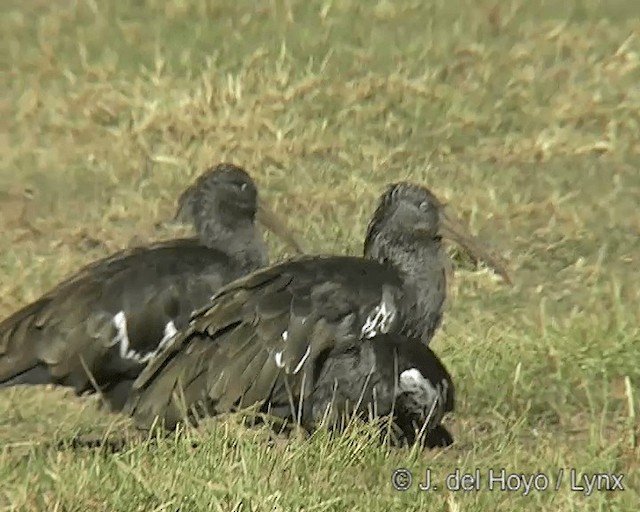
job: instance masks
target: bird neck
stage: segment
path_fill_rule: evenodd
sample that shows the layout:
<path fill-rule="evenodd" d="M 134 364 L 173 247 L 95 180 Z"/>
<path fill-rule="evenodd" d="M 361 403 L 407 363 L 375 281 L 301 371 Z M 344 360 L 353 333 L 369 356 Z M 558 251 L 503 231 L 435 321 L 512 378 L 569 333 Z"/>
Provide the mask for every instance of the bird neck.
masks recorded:
<path fill-rule="evenodd" d="M 232 225 L 225 225 L 220 223 L 206 222 L 199 226 L 198 233 L 198 238 L 203 245 L 221 252 L 229 256 L 244 271 L 249 272 L 268 265 L 268 254 L 266 245 L 256 225 L 252 221 L 237 222 Z"/>
<path fill-rule="evenodd" d="M 377 250 L 370 252 L 368 256 L 372 256 L 379 261 L 395 268 L 400 274 L 405 292 L 406 304 L 406 320 L 405 335 L 420 338 L 427 346 L 441 322 L 443 310 L 446 297 L 446 257 L 443 253 L 440 240 L 425 244 L 424 240 L 403 239 L 399 242 L 396 238 L 393 242 L 377 244 Z"/>

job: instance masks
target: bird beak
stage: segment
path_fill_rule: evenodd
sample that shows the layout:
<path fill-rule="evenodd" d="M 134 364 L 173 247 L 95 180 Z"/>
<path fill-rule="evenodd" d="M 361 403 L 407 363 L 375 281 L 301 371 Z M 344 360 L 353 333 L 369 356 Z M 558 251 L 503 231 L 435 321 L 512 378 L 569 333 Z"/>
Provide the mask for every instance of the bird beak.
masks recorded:
<path fill-rule="evenodd" d="M 507 270 L 507 264 L 502 259 L 495 255 L 490 253 L 488 249 L 483 246 L 478 239 L 469 233 L 460 221 L 450 216 L 441 209 L 439 215 L 440 219 L 439 234 L 444 238 L 451 240 L 467 250 L 478 260 L 482 260 L 504 279 L 509 285 L 513 284 L 511 279 Z"/>
<path fill-rule="evenodd" d="M 260 200 L 258 200 L 256 215 L 256 219 L 263 225 L 279 237 L 299 254 L 304 254 L 305 252 L 301 243 L 290 231 L 282 219 L 270 209 Z"/>

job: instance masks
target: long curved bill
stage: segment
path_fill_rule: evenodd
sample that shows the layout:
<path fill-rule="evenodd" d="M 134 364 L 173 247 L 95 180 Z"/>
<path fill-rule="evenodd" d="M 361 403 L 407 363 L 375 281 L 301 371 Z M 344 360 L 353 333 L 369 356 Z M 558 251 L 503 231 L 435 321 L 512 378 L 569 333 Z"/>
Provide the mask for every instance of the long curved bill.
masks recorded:
<path fill-rule="evenodd" d="M 509 285 L 513 284 L 507 268 L 506 262 L 497 256 L 491 253 L 488 249 L 483 246 L 477 238 L 470 234 L 460 221 L 449 215 L 442 208 L 439 213 L 440 222 L 439 227 L 439 234 L 443 237 L 455 242 L 466 249 L 477 259 L 483 261 L 505 280 Z"/>
<path fill-rule="evenodd" d="M 260 198 L 257 205 L 256 219 L 264 226 L 274 233 L 298 253 L 301 254 L 305 253 L 303 246 L 296 236 L 293 235 L 283 220 L 268 207 L 266 205 Z"/>

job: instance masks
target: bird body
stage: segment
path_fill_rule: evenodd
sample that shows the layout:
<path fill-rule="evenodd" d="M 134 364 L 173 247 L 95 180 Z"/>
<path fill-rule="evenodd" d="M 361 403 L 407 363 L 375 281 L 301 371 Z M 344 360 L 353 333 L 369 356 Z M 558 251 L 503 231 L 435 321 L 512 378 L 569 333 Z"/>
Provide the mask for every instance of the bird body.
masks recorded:
<path fill-rule="evenodd" d="M 351 419 L 358 418 L 366 421 L 385 416 L 391 416 L 398 435 L 394 442 L 412 444 L 421 430 L 426 434 L 424 440 L 429 447 L 447 446 L 453 442 L 453 438 L 442 424 L 444 416 L 454 410 L 455 398 L 455 388 L 451 376 L 441 361 L 429 347 L 398 335 L 381 334 L 365 341 L 357 347 L 332 351 L 322 363 L 310 399 L 303 405 L 302 422 L 311 429 L 322 423 L 333 429 L 342 430 Z M 280 408 L 272 408 L 269 412 L 294 420 L 287 409 L 282 392 L 278 401 L 275 392 L 270 400 L 270 404 L 283 403 Z"/>
<path fill-rule="evenodd" d="M 340 372 L 340 365 L 333 360 L 332 354 L 359 353 L 363 346 L 396 343 L 421 345 L 426 348 L 441 321 L 446 291 L 445 265 L 441 258 L 440 231 L 452 224 L 441 211 L 441 205 L 428 190 L 417 185 L 401 183 L 390 186 L 382 196 L 368 228 L 364 246 L 365 257 L 343 256 L 304 257 L 280 263 L 252 273 L 223 287 L 206 306 L 195 312 L 188 327 L 176 335 L 165 349 L 147 365 L 134 384 L 131 399 L 126 409 L 141 428 L 150 428 L 158 419 L 168 428 L 173 428 L 178 421 L 191 413 L 214 415 L 257 404 L 268 405 L 276 390 L 285 383 L 290 404 L 312 400 L 324 368 L 333 368 L 333 373 Z M 361 374 L 351 375 L 346 369 L 341 381 L 361 381 Z M 378 374 L 386 383 L 391 382 L 386 375 Z M 466 239 L 458 233 L 456 239 L 464 243 Z"/>
<path fill-rule="evenodd" d="M 212 305 L 194 313 L 190 324 L 167 349 L 160 354 L 144 369 L 135 385 L 136 393 L 144 393 L 149 383 L 154 393 L 160 385 L 168 390 L 181 386 L 186 394 L 194 388 L 194 400 L 201 398 L 200 391 L 214 385 L 220 394 L 207 399 L 218 413 L 230 410 L 243 395 L 262 397 L 276 381 L 281 369 L 297 375 L 305 364 L 316 359 L 321 353 L 334 347 L 350 346 L 357 342 L 391 330 L 406 322 L 399 307 L 404 300 L 401 275 L 393 269 L 374 261 L 348 256 L 308 257 L 284 262 L 241 278 L 222 289 L 212 300 Z M 149 418 L 169 407 L 170 392 L 157 394 L 162 402 L 150 402 Z M 252 372 L 247 371 L 247 366 L 259 369 L 259 378 Z M 181 412 L 176 409 L 172 413 L 177 419 Z M 204 356 L 199 348 L 204 350 L 213 354 Z"/>
<path fill-rule="evenodd" d="M 100 389 L 114 411 L 122 409 L 132 382 L 146 364 L 177 331 L 186 327 L 192 311 L 201 306 L 223 285 L 268 263 L 266 247 L 254 224 L 257 198 L 254 183 L 243 170 L 227 164 L 216 167 L 204 175 L 180 197 L 178 215 L 193 218 L 199 237 L 165 241 L 120 252 L 88 265 L 33 303 L 20 310 L 0 323 L 0 388 L 23 384 L 54 384 L 73 387 L 78 394 Z"/>
<path fill-rule="evenodd" d="M 429 347 L 400 335 L 378 334 L 357 344 L 338 346 L 323 353 L 316 361 L 309 392 L 304 398 L 287 373 L 277 371 L 266 377 L 267 362 L 273 370 L 275 366 L 265 354 L 258 354 L 254 360 L 225 368 L 231 377 L 226 386 L 234 386 L 238 378 L 254 375 L 256 363 L 262 370 L 247 393 L 265 394 L 258 411 L 292 423 L 299 423 L 310 432 L 322 425 L 341 432 L 353 418 L 367 421 L 391 415 L 395 444 L 415 443 L 422 429 L 424 443 L 429 447 L 450 445 L 454 440 L 442 423 L 444 416 L 454 410 L 454 385 L 451 376 L 441 361 Z M 132 412 L 140 428 L 151 428 L 158 417 L 166 428 L 171 429 L 186 416 L 195 424 L 201 416 L 213 416 L 223 411 L 223 407 L 213 402 L 207 392 L 219 386 L 220 381 L 212 363 L 220 357 L 215 344 L 205 336 L 194 336 L 181 353 L 181 365 L 172 365 L 170 359 L 161 358 L 153 362 L 159 366 L 145 369 L 136 384 L 151 378 L 154 394 L 152 399 L 135 389 L 133 394 L 142 398 Z M 160 397 L 166 398 L 165 403 L 151 401 Z M 252 404 L 254 399 L 246 397 L 245 403 Z"/>
<path fill-rule="evenodd" d="M 131 380 L 177 330 L 185 327 L 192 311 L 207 301 L 213 292 L 226 283 L 244 274 L 244 269 L 224 253 L 201 245 L 197 240 L 182 239 L 164 242 L 115 254 L 98 267 L 89 267 L 71 280 L 60 285 L 25 310 L 21 310 L 0 323 L 1 340 L 0 375 L 13 375 L 0 383 L 4 387 L 20 384 L 55 384 L 74 387 L 80 393 L 92 390 L 95 382 Z M 84 366 L 94 370 L 91 376 L 84 370 Z M 46 363 L 46 372 L 39 362 Z"/>

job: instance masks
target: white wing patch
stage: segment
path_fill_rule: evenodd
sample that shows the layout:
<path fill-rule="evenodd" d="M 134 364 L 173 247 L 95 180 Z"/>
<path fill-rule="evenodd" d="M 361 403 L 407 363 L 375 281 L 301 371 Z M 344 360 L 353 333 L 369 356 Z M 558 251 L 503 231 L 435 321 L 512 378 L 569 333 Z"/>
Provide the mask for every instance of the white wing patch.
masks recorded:
<path fill-rule="evenodd" d="M 293 374 L 298 373 L 308 358 L 310 354 L 310 347 L 309 345 L 303 356 L 294 369 Z M 277 367 L 282 369 L 285 365 L 283 359 L 283 350 L 274 353 L 274 359 Z M 288 336 L 288 330 L 284 330 L 281 335 L 282 340 L 286 343 Z M 304 318 L 303 321 L 304 324 Z"/>
<path fill-rule="evenodd" d="M 435 400 L 439 394 L 437 389 L 433 386 L 429 380 L 424 378 L 420 371 L 414 367 L 401 373 L 399 381 L 399 387 L 401 392 L 412 393 L 410 394 L 418 393 L 426 395 L 431 400 Z"/>
<path fill-rule="evenodd" d="M 430 391 L 433 390 L 435 393 L 435 389 L 427 379 L 425 379 L 417 368 L 410 368 L 404 371 L 400 375 L 400 389 L 403 391 L 415 391 L 419 389 L 426 389 Z"/>
<path fill-rule="evenodd" d="M 426 406 L 429 410 L 427 417 L 429 421 L 435 411 L 440 409 L 444 404 L 448 386 L 446 379 L 442 379 L 440 383 L 435 385 L 423 376 L 419 370 L 415 368 L 411 368 L 400 373 L 399 384 L 399 393 L 403 393 L 414 396 L 417 402 Z"/>
<path fill-rule="evenodd" d="M 397 314 L 397 310 L 393 300 L 389 293 L 384 290 L 381 302 L 370 312 L 361 330 L 361 338 L 368 339 L 375 337 L 376 335 L 388 333 L 392 326 Z"/>
<path fill-rule="evenodd" d="M 140 353 L 130 348 L 130 341 L 128 336 L 126 315 L 122 310 L 113 317 L 113 323 L 117 331 L 114 340 L 115 343 L 119 345 L 119 354 L 121 358 L 135 361 L 139 363 L 146 363 L 165 347 L 177 332 L 174 322 L 170 320 L 165 327 L 163 337 L 155 350 L 144 353 Z"/>
<path fill-rule="evenodd" d="M 116 329 L 115 342 L 119 344 L 119 352 L 121 358 L 130 358 L 129 353 L 135 354 L 135 352 L 129 350 L 129 340 L 128 336 L 127 327 L 126 316 L 122 310 L 113 317 L 113 323 Z"/>
<path fill-rule="evenodd" d="M 169 321 L 166 325 L 164 331 L 164 335 L 160 342 L 156 351 L 154 352 L 156 353 L 162 350 L 168 343 L 178 332 L 173 321 Z"/>
<path fill-rule="evenodd" d="M 275 363 L 278 368 L 283 368 L 284 364 L 282 357 L 283 355 L 283 351 L 279 351 L 274 354 Z M 282 340 L 286 343 L 286 342 L 288 338 L 288 331 L 284 330 L 281 335 Z"/>

